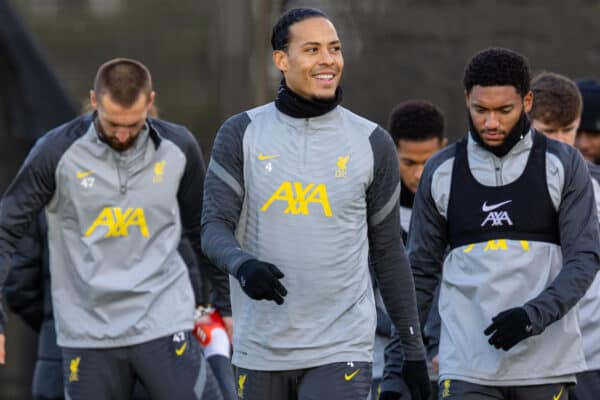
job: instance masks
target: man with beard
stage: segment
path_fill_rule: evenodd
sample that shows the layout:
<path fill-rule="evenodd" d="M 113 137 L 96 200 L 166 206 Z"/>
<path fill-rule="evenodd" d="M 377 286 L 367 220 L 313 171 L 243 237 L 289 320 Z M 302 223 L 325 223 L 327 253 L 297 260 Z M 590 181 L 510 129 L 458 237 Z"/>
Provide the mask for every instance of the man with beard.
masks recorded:
<path fill-rule="evenodd" d="M 587 160 L 595 164 L 600 164 L 600 82 L 589 79 L 576 82 L 581 93 L 583 104 L 583 108 L 575 145 Z"/>
<path fill-rule="evenodd" d="M 442 321 L 440 344 L 440 394 L 445 399 L 566 399 L 567 386 L 575 381 L 575 374 L 586 368 L 574 305 L 580 300 L 592 282 L 599 267 L 600 247 L 594 194 L 586 165 L 575 149 L 532 130 L 526 114 L 533 106 L 528 64 L 524 57 L 508 49 L 492 48 L 476 54 L 467 65 L 463 80 L 470 127 L 467 137 L 439 152 L 426 165 L 415 200 L 408 241 L 409 257 L 413 270 L 421 320 L 427 316 L 435 289 L 441 277 L 439 308 Z M 400 349 L 399 338 L 395 337 L 388 350 Z M 451 250 L 444 260 L 447 244 Z"/>
<path fill-rule="evenodd" d="M 224 123 L 216 137 L 206 178 L 203 220 L 203 248 L 212 262 L 230 273 L 233 318 L 236 322 L 233 345 L 239 397 L 248 400 L 366 399 L 370 390 L 372 352 L 375 327 L 375 306 L 368 265 L 369 251 L 385 305 L 402 339 L 406 362 L 402 374 L 411 389 L 414 399 L 427 398 L 430 388 L 417 314 L 413 280 L 402 243 L 399 210 L 400 180 L 397 160 L 392 141 L 385 130 L 339 106 L 343 95 L 339 84 L 344 64 L 339 37 L 329 18 L 320 10 L 301 8 L 290 10 L 281 16 L 272 31 L 273 63 L 284 75 L 275 102 L 233 116 Z"/>
<path fill-rule="evenodd" d="M 137 60 L 115 59 L 100 66 L 89 98 L 95 112 L 79 117 L 48 132 L 37 142 L 0 203 L 0 283 L 2 287 L 16 247 L 34 218 L 45 208 L 53 309 L 56 323 L 57 343 L 62 349 L 65 396 L 70 399 L 129 399 L 136 379 L 140 379 L 152 399 L 191 398 L 221 398 L 198 343 L 191 335 L 194 322 L 194 297 L 185 264 L 177 250 L 182 232 L 191 240 L 199 262 L 210 272 L 219 294 L 218 303 L 227 304 L 226 276 L 205 261 L 201 251 L 200 231 L 204 166 L 197 142 L 185 127 L 148 117 L 155 95 L 149 70 Z M 4 348 L 0 352 L 0 361 L 4 362 Z"/>

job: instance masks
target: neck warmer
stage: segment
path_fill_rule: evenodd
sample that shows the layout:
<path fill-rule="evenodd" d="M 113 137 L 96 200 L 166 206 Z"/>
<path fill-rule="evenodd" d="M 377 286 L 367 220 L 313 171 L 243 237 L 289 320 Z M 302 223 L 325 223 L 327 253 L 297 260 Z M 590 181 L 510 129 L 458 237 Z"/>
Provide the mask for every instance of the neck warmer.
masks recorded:
<path fill-rule="evenodd" d="M 279 111 L 294 118 L 310 118 L 320 116 L 327 113 L 335 108 L 342 101 L 343 93 L 342 89 L 338 86 L 335 93 L 335 97 L 331 99 L 307 99 L 300 96 L 287 87 L 284 80 L 282 80 L 275 101 L 275 105 Z"/>
<path fill-rule="evenodd" d="M 471 136 L 478 144 L 498 157 L 504 157 L 514 146 L 517 142 L 523 138 L 525 134 L 527 134 L 530 129 L 530 122 L 525 113 L 526 112 L 522 112 L 519 119 L 501 145 L 497 146 L 490 146 L 484 143 L 474 125 L 470 115 L 468 116 L 469 128 Z"/>
<path fill-rule="evenodd" d="M 414 203 L 415 195 L 405 184 L 403 180 L 401 180 L 400 204 L 403 207 L 407 208 L 412 209 Z"/>

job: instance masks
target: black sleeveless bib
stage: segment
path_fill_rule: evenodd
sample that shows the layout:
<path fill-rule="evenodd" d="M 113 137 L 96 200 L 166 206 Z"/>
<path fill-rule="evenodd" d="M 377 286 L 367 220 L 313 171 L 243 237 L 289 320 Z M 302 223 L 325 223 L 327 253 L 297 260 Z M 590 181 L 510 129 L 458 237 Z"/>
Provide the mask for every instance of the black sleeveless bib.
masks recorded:
<path fill-rule="evenodd" d="M 516 180 L 509 184 L 501 186 L 485 186 L 478 182 L 472 174 L 468 164 L 467 145 L 467 137 L 456 144 L 456 154 L 454 160 L 447 217 L 448 237 L 451 248 L 490 240 L 505 239 L 536 241 L 560 244 L 558 228 L 558 215 L 551 200 L 546 181 L 546 137 L 532 130 L 533 144 L 524 171 Z"/>

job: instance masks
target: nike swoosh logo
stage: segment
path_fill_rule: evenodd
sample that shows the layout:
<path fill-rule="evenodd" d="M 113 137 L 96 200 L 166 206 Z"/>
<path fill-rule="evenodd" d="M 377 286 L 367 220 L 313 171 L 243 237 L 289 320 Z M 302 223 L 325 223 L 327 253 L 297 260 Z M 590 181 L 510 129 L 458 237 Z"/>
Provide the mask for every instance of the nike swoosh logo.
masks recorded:
<path fill-rule="evenodd" d="M 185 351 L 187 347 L 187 342 L 185 342 L 181 347 L 175 350 L 177 356 L 181 356 Z"/>
<path fill-rule="evenodd" d="M 564 388 L 564 386 L 563 386 L 560 391 L 557 395 L 553 396 L 553 400 L 559 400 L 561 398 Z"/>
<path fill-rule="evenodd" d="M 359 373 L 360 369 L 357 369 L 357 370 L 350 374 L 345 374 L 344 377 L 346 381 L 350 381 L 351 380 Z"/>
<path fill-rule="evenodd" d="M 508 200 L 500 203 L 489 205 L 487 205 L 487 201 L 486 200 L 482 206 L 482 211 L 484 212 L 488 212 L 496 209 L 504 205 L 512 202 L 512 200 Z"/>
<path fill-rule="evenodd" d="M 263 155 L 261 152 L 258 156 L 258 159 L 262 161 L 265 160 L 276 158 L 280 157 L 278 156 L 280 155 Z"/>
<path fill-rule="evenodd" d="M 88 176 L 93 174 L 95 172 L 91 170 L 88 171 L 78 171 L 77 170 L 76 175 L 78 179 L 82 179 Z"/>

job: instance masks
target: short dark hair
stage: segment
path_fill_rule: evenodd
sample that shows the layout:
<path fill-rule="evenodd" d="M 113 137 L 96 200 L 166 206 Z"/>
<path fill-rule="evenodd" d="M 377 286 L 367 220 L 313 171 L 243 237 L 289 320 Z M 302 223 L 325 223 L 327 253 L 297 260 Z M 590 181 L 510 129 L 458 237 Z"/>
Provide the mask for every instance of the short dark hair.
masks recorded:
<path fill-rule="evenodd" d="M 503 48 L 489 48 L 479 52 L 473 56 L 467 65 L 464 71 L 463 81 L 466 92 L 470 93 L 472 88 L 477 85 L 484 86 L 513 86 L 523 98 L 530 90 L 530 76 L 528 62 L 524 56 L 514 51 Z"/>
<path fill-rule="evenodd" d="M 101 65 L 97 72 L 94 83 L 94 90 L 98 99 L 105 94 L 109 94 L 111 99 L 123 107 L 129 107 L 135 103 L 141 94 L 143 94 L 149 97 L 152 90 L 152 80 L 151 75 L 147 67 L 140 62 L 132 59 L 122 58 L 115 58 Z"/>
<path fill-rule="evenodd" d="M 292 8 L 280 16 L 272 30 L 271 39 L 272 50 L 286 50 L 289 44 L 290 36 L 289 28 L 294 24 L 310 18 L 321 17 L 329 20 L 329 17 L 323 11 L 313 8 Z"/>
<path fill-rule="evenodd" d="M 443 112 L 435 105 L 425 100 L 408 100 L 397 105 L 390 114 L 389 121 L 389 133 L 397 146 L 399 140 L 422 141 L 434 138 L 441 140 L 445 138 L 444 130 L 445 120 Z"/>
<path fill-rule="evenodd" d="M 581 95 L 574 81 L 565 76 L 549 72 L 543 72 L 535 77 L 531 83 L 531 88 L 534 95 L 532 108 L 529 113 L 529 117 L 540 121 L 547 124 L 556 124 L 564 127 L 581 117 L 582 107 L 582 100 Z"/>

